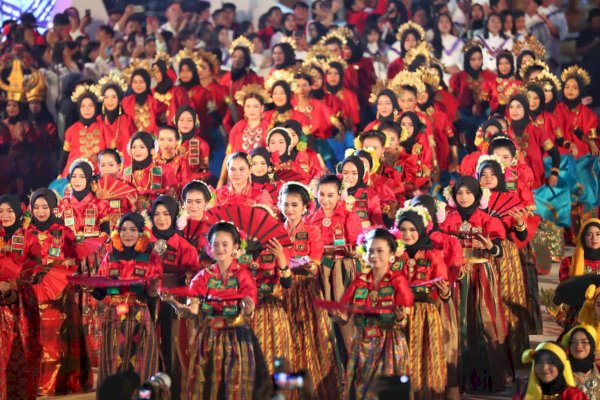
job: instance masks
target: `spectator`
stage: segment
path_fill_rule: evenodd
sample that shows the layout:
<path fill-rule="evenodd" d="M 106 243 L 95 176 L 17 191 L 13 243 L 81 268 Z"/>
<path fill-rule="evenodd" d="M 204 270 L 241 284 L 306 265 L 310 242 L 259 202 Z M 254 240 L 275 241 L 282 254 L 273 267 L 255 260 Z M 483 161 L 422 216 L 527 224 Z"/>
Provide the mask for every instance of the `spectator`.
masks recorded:
<path fill-rule="evenodd" d="M 576 51 L 582 57 L 581 64 L 590 74 L 591 78 L 590 92 L 593 99 L 593 107 L 597 109 L 600 105 L 600 58 L 592 56 L 600 50 L 600 8 L 595 8 L 589 11 L 588 20 L 588 27 L 581 31 L 576 43 Z M 599 110 L 594 110 L 598 113 Z"/>
<path fill-rule="evenodd" d="M 309 8 L 306 3 L 302 1 L 297 1 L 293 6 L 293 13 L 295 17 L 297 28 L 304 33 L 306 33 L 306 27 L 308 22 L 309 14 Z"/>
<path fill-rule="evenodd" d="M 334 15 L 331 3 L 327 1 L 321 0 L 317 0 L 312 3 L 312 11 L 313 19 L 323 24 L 326 28 L 330 28 L 333 24 L 334 20 Z"/>
<path fill-rule="evenodd" d="M 172 3 L 167 9 L 165 13 L 166 19 L 167 17 L 167 22 L 160 27 L 161 32 L 162 31 L 166 30 L 170 32 L 174 35 L 178 35 L 184 26 L 183 12 L 179 3 Z"/>
<path fill-rule="evenodd" d="M 565 13 L 554 5 L 554 0 L 525 0 L 525 23 L 527 30 L 537 38 L 544 46 L 546 50 L 546 60 L 550 68 L 555 70 L 559 67 L 560 61 L 560 42 L 564 40 L 568 33 L 568 28 Z"/>

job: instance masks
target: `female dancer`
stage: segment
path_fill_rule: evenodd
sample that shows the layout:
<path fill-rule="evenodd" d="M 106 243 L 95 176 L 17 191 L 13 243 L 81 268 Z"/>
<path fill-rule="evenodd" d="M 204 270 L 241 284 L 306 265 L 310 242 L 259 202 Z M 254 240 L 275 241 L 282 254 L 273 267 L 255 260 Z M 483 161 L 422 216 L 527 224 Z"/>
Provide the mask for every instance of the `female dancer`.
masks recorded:
<path fill-rule="evenodd" d="M 152 92 L 150 87 L 151 83 L 151 76 L 149 70 L 143 67 L 133 70 L 130 80 L 130 85 L 132 90 L 132 94 L 125 96 L 122 102 L 123 109 L 127 115 L 131 116 L 133 119 L 138 131 L 144 131 L 153 134 L 157 134 L 158 124 L 158 118 L 164 110 L 162 104 L 152 96 Z M 131 64 L 132 68 L 135 64 Z"/>
<path fill-rule="evenodd" d="M 109 148 L 116 149 L 122 153 L 126 153 L 127 145 L 131 136 L 137 131 L 132 115 L 125 113 L 121 104 L 125 93 L 127 89 L 127 84 L 121 77 L 111 74 L 100 79 L 96 87 L 96 92 L 98 92 L 98 98 L 102 103 L 102 113 L 97 117 L 107 129 L 106 146 Z"/>
<path fill-rule="evenodd" d="M 345 158 L 337 168 L 342 174 L 345 186 L 344 200 L 346 205 L 346 209 L 357 214 L 361 221 L 362 227 L 377 226 L 383 226 L 383 221 L 382 208 L 380 203 L 380 199 L 374 189 L 367 187 L 366 180 L 368 180 L 368 171 L 365 171 L 365 167 L 361 159 L 357 156 L 351 156 Z"/>
<path fill-rule="evenodd" d="M 180 137 L 178 149 L 178 154 L 183 158 L 187 165 L 187 168 L 190 174 L 190 178 L 196 180 L 206 180 L 210 178 L 209 163 L 210 149 L 208 144 L 200 135 L 198 126 L 199 122 L 197 114 L 190 105 L 184 105 L 178 108 L 175 119 L 176 127 Z M 185 183 L 181 182 L 182 186 Z"/>
<path fill-rule="evenodd" d="M 561 263 L 559 271 L 559 278 L 561 281 L 574 276 L 578 276 L 586 274 L 596 274 L 600 269 L 600 219 L 592 218 L 582 222 L 577 238 L 575 250 L 573 256 L 564 258 Z"/>
<path fill-rule="evenodd" d="M 206 219 L 205 212 L 212 201 L 212 195 L 210 189 L 204 182 L 195 180 L 186 184 L 182 191 L 182 198 L 183 206 L 187 214 L 187 218 L 185 222 L 185 226 L 182 230 L 182 235 L 191 245 L 195 247 L 199 255 L 200 269 L 208 267 L 211 259 L 206 253 L 207 243 L 206 235 L 210 227 Z"/>
<path fill-rule="evenodd" d="M 589 399 L 596 398 L 600 395 L 600 374 L 596 366 L 595 358 L 596 354 L 597 333 L 595 328 L 586 324 L 576 325 L 563 336 L 561 343 L 568 356 L 569 361 L 571 364 L 574 380 L 576 385 Z"/>

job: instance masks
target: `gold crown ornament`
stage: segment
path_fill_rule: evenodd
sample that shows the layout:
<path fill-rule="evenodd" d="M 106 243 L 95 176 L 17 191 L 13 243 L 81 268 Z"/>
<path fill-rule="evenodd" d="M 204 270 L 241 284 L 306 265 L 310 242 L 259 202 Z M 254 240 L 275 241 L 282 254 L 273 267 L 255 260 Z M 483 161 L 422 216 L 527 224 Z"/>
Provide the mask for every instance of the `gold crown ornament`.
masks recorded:
<path fill-rule="evenodd" d="M 324 45 L 328 40 L 334 38 L 339 40 L 343 46 L 347 44 L 348 40 L 352 40 L 354 37 L 354 32 L 346 27 L 339 27 L 330 31 L 326 35 L 321 38 L 320 43 Z"/>
<path fill-rule="evenodd" d="M 583 83 L 586 86 L 590 85 L 591 79 L 589 73 L 584 69 L 577 65 L 572 66 L 567 68 L 561 73 L 561 80 L 564 84 L 569 78 L 579 78 Z"/>
<path fill-rule="evenodd" d="M 523 64 L 518 72 L 519 76 L 523 81 L 527 72 L 530 68 L 538 67 L 542 69 L 544 71 L 549 71 L 549 67 L 548 66 L 543 60 L 536 59 L 528 61 L 527 62 Z"/>
<path fill-rule="evenodd" d="M 295 38 L 291 36 L 284 36 L 280 39 L 279 44 L 284 43 L 286 43 L 290 45 L 295 52 L 297 48 L 297 43 Z"/>
<path fill-rule="evenodd" d="M 175 55 L 175 60 L 178 65 L 180 64 L 182 60 L 186 59 L 190 59 L 196 63 L 198 56 L 196 52 L 185 48 L 181 50 Z"/>
<path fill-rule="evenodd" d="M 270 77 L 266 80 L 265 84 L 265 88 L 270 91 L 272 90 L 275 83 L 279 81 L 285 81 L 291 87 L 294 81 L 294 74 L 288 70 L 282 69 L 273 71 Z"/>
<path fill-rule="evenodd" d="M 478 160 L 477 165 L 475 171 L 479 171 L 481 165 L 489 161 L 493 161 L 499 164 L 501 168 L 502 173 L 506 172 L 505 171 L 506 165 L 505 165 L 500 157 L 496 155 L 481 155 Z"/>
<path fill-rule="evenodd" d="M 79 84 L 75 89 L 72 94 L 71 96 L 71 100 L 73 103 L 77 103 L 81 98 L 83 96 L 87 94 L 90 94 L 97 98 L 95 85 L 81 84 Z"/>
<path fill-rule="evenodd" d="M 327 64 L 332 64 L 330 63 L 336 62 L 342 65 L 342 68 L 345 70 L 347 67 L 347 62 L 342 57 L 331 54 L 327 59 Z"/>
<path fill-rule="evenodd" d="M 440 83 L 440 76 L 435 68 L 427 67 L 422 67 L 417 70 L 417 73 L 423 83 L 430 86 L 436 91 L 439 89 Z"/>
<path fill-rule="evenodd" d="M 271 98 L 268 91 L 261 85 L 255 84 L 250 84 L 245 86 L 236 92 L 235 97 L 236 102 L 241 106 L 243 106 L 246 99 L 249 95 L 254 94 L 260 96 L 263 100 L 265 105 L 271 102 Z"/>
<path fill-rule="evenodd" d="M 40 71 L 32 69 L 30 74 L 26 75 L 23 70 L 22 62 L 18 59 L 13 59 L 11 67 L 11 71 L 5 82 L 0 78 L 0 90 L 6 91 L 7 100 L 11 101 L 22 102 L 26 100 L 26 96 L 28 92 L 34 93 L 39 96 L 40 95 L 43 87 L 45 93 L 45 84 L 44 79 Z"/>
<path fill-rule="evenodd" d="M 372 86 L 372 90 L 369 97 L 369 103 L 374 104 L 376 104 L 380 93 L 384 90 L 387 89 L 394 90 L 390 87 L 389 82 L 388 82 L 380 80 L 377 80 L 375 84 Z"/>
<path fill-rule="evenodd" d="M 532 79 L 529 83 L 539 84 L 545 91 L 551 91 L 553 87 L 557 93 L 562 89 L 562 85 L 558 77 L 551 72 L 546 70 L 544 70 Z"/>
<path fill-rule="evenodd" d="M 391 87 L 397 92 L 401 91 L 402 86 L 407 86 L 414 87 L 418 93 L 423 93 L 426 89 L 424 84 L 421 80 L 419 76 L 416 72 L 412 72 L 405 70 L 403 70 L 396 75 L 391 82 Z"/>
<path fill-rule="evenodd" d="M 526 95 L 527 94 L 527 90 L 525 86 L 521 85 L 513 85 L 508 88 L 507 88 L 503 94 L 505 95 L 507 99 L 510 99 L 512 96 L 520 94 Z"/>
<path fill-rule="evenodd" d="M 197 58 L 195 62 L 198 67 L 203 60 L 209 67 L 213 75 L 217 73 L 220 67 L 220 63 L 215 54 L 211 52 L 202 49 L 196 50 Z"/>
<path fill-rule="evenodd" d="M 151 65 L 149 60 L 145 59 L 133 59 L 127 67 L 122 71 L 122 75 L 123 75 L 127 82 L 130 82 L 134 71 L 139 69 L 143 69 L 150 73 L 151 71 Z"/>
<path fill-rule="evenodd" d="M 159 61 L 164 61 L 168 68 L 170 67 L 172 63 L 172 59 L 171 55 L 165 52 L 161 51 L 162 52 L 157 52 L 153 60 L 153 64 Z"/>
<path fill-rule="evenodd" d="M 428 64 L 430 63 L 431 55 L 433 51 L 430 45 L 425 41 L 421 41 L 418 45 L 411 49 L 407 51 L 406 55 L 404 57 L 403 61 L 405 66 L 410 66 L 418 56 L 423 56 L 425 59 L 425 63 Z"/>
<path fill-rule="evenodd" d="M 518 57 L 523 51 L 528 50 L 532 52 L 536 58 L 544 60 L 545 56 L 545 49 L 542 43 L 537 40 L 534 35 L 529 35 L 528 37 L 514 42 L 512 50 L 513 54 Z"/>
<path fill-rule="evenodd" d="M 425 31 L 422 26 L 412 21 L 407 22 L 400 25 L 396 34 L 396 40 L 401 41 L 403 36 L 406 32 L 411 30 L 416 32 L 418 35 L 418 40 L 422 42 L 425 38 Z"/>
<path fill-rule="evenodd" d="M 463 47 L 462 52 L 466 54 L 466 53 L 472 49 L 477 48 L 482 49 L 482 45 L 480 41 L 475 39 L 470 39 Z"/>
<path fill-rule="evenodd" d="M 229 53 L 232 54 L 236 47 L 244 47 L 248 49 L 251 54 L 254 50 L 254 44 L 246 37 L 242 35 L 239 36 L 239 37 L 232 41 L 232 42 L 229 48 Z"/>
<path fill-rule="evenodd" d="M 27 84 L 26 99 L 27 102 L 40 101 L 45 101 L 46 98 L 47 88 L 45 81 L 41 76 L 40 79 L 35 78 L 36 84 L 28 85 Z"/>
<path fill-rule="evenodd" d="M 103 101 L 104 93 L 107 88 L 111 86 L 116 86 L 120 89 L 123 94 L 126 92 L 128 87 L 125 79 L 111 72 L 109 75 L 104 76 L 99 80 L 97 84 L 92 86 L 91 89 L 101 103 Z"/>

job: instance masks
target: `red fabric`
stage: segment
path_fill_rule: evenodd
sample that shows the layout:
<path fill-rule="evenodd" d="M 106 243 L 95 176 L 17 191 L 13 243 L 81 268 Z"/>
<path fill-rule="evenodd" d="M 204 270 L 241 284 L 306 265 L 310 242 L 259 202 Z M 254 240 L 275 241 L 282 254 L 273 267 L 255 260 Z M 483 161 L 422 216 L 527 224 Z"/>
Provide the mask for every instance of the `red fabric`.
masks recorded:
<path fill-rule="evenodd" d="M 249 184 L 239 193 L 234 193 L 232 185 L 228 184 L 216 190 L 215 195 L 215 202 L 214 206 L 235 205 L 253 206 L 259 204 L 267 207 L 271 209 L 274 207 L 270 196 L 267 191 L 263 191 Z"/>
<path fill-rule="evenodd" d="M 305 149 L 307 150 L 297 152 L 295 157 L 292 162 L 291 169 L 298 172 L 303 171 L 305 178 L 301 180 L 301 183 L 309 184 L 313 178 L 322 176 L 324 172 L 320 161 L 317 154 L 314 150 L 310 149 Z"/>
<path fill-rule="evenodd" d="M 62 172 L 62 176 L 67 176 L 72 162 L 78 158 L 84 157 L 93 163 L 97 168 L 97 154 L 102 150 L 106 148 L 106 138 L 110 135 L 105 125 L 97 121 L 93 122 L 89 127 L 85 127 L 82 123 L 78 121 L 72 125 L 65 131 L 64 144 L 63 149 L 69 153 L 66 165 Z"/>
<path fill-rule="evenodd" d="M 358 71 L 350 66 L 345 69 L 344 73 L 343 86 L 348 89 L 352 91 L 357 92 L 359 88 L 359 80 Z"/>
<path fill-rule="evenodd" d="M 573 257 L 565 257 L 562 261 L 559 268 L 559 280 L 562 281 L 570 277 L 570 270 L 572 266 L 573 261 Z M 597 274 L 600 270 L 600 260 L 594 260 L 596 261 L 584 259 L 585 273 Z"/>
<path fill-rule="evenodd" d="M 404 275 L 397 273 L 388 272 L 381 281 L 378 287 L 375 287 L 372 269 L 369 272 L 358 275 L 344 293 L 339 302 L 343 304 L 354 304 L 354 292 L 359 288 L 365 288 L 370 291 L 375 290 L 381 290 L 381 288 L 391 286 L 394 290 L 393 305 L 411 307 L 414 302 L 413 294 Z M 376 306 L 381 304 L 372 304 L 369 296 L 367 296 L 364 303 L 360 304 L 367 307 Z"/>
<path fill-rule="evenodd" d="M 270 119 L 266 114 L 256 129 L 260 128 L 262 130 L 261 139 L 251 142 L 244 139 L 244 131 L 248 126 L 247 120 L 243 119 L 236 123 L 231 130 L 229 134 L 229 140 L 227 150 L 228 154 L 235 152 L 241 151 L 249 153 L 256 147 L 266 147 L 266 137 L 269 126 Z"/>
<path fill-rule="evenodd" d="M 570 110 L 566 105 L 567 104 L 560 102 L 556 107 L 556 112 L 559 116 L 559 122 L 561 125 L 565 139 L 577 145 L 579 157 L 590 153 L 589 146 L 584 140 L 579 139 L 575 133 L 577 129 L 581 130 L 585 138 L 590 136 L 593 129 L 597 136 L 598 122 L 598 117 L 590 108 L 580 103 L 574 110 Z M 596 138 L 596 144 L 600 146 L 600 139 Z"/>
<path fill-rule="evenodd" d="M 98 276 L 102 276 L 106 277 L 111 275 L 116 269 L 119 279 L 143 279 L 147 281 L 146 286 L 147 288 L 153 279 L 157 279 L 161 277 L 163 273 L 160 259 L 156 253 L 150 251 L 149 257 L 149 261 L 125 260 L 112 260 L 111 257 L 112 253 L 107 253 L 100 266 L 98 272 Z"/>
<path fill-rule="evenodd" d="M 332 115 L 339 119 L 349 117 L 349 115 L 346 115 L 344 105 L 340 97 L 328 92 L 325 92 L 322 100 L 330 109 Z M 345 88 L 341 89 L 344 90 Z"/>
<path fill-rule="evenodd" d="M 357 94 L 346 88 L 342 88 L 337 94 L 336 97 L 339 101 L 342 107 L 342 116 L 346 119 L 350 119 L 355 128 L 360 122 L 360 117 L 359 112 L 360 108 L 358 99 Z M 331 111 L 332 115 L 336 115 L 336 114 L 330 106 Z"/>
<path fill-rule="evenodd" d="M 144 117 L 148 118 L 148 125 L 144 126 L 140 123 L 136 122 L 135 103 L 135 94 L 130 94 L 132 95 L 125 96 L 122 102 L 122 106 L 125 113 L 129 115 L 133 120 L 135 125 L 136 125 L 137 131 L 144 131 L 157 136 L 158 130 L 158 126 L 157 121 L 158 117 L 163 111 L 162 104 L 155 99 L 152 95 L 148 95 L 146 102 L 149 107 L 148 115 L 144 116 L 137 116 L 140 117 Z"/>
<path fill-rule="evenodd" d="M 464 262 L 462 252 L 462 247 L 459 240 L 456 237 L 441 231 L 434 231 L 430 233 L 430 238 L 436 248 L 442 252 L 445 264 L 448 268 L 448 280 L 452 283 L 456 281 L 460 272 L 460 268 Z"/>
<path fill-rule="evenodd" d="M 453 122 L 459 118 L 458 111 L 459 107 L 459 103 L 456 97 L 449 92 L 448 90 L 444 89 L 439 89 L 436 94 L 434 103 L 434 107 L 444 112 L 447 117 L 449 122 Z"/>
<path fill-rule="evenodd" d="M 179 86 L 174 86 L 163 96 L 167 97 L 170 95 L 171 98 L 162 102 L 158 100 L 161 95 L 157 93 L 155 89 L 152 89 L 152 93 L 155 99 L 162 105 L 162 109 L 166 112 L 166 118 L 167 124 L 171 125 L 175 125 L 176 112 L 179 107 L 183 105 L 190 105 L 191 103 L 190 99 L 186 90 Z"/>
<path fill-rule="evenodd" d="M 345 204 L 340 201 L 335 208 L 333 214 L 330 218 L 331 224 L 328 226 L 323 225 L 324 213 L 321 207 L 307 217 L 306 222 L 313 225 L 321 228 L 322 238 L 325 245 L 334 245 L 334 239 L 343 239 L 346 245 L 355 246 L 359 235 L 362 231 L 362 226 L 359 218 L 357 214 L 346 210 Z"/>
<path fill-rule="evenodd" d="M 388 66 L 387 72 L 387 76 L 388 80 L 392 80 L 396 75 L 404 69 L 403 57 L 401 56 L 392 61 Z"/>
<path fill-rule="evenodd" d="M 190 180 L 205 180 L 210 176 L 209 165 L 210 148 L 207 142 L 198 135 L 195 135 L 193 139 L 183 141 L 179 147 L 179 153 L 183 159 L 183 162 L 187 165 L 187 169 L 189 173 L 189 177 L 188 180 L 178 182 L 187 182 Z"/>
<path fill-rule="evenodd" d="M 355 69 L 358 77 L 358 86 L 356 91 L 350 91 L 355 94 L 361 105 L 367 103 L 373 86 L 377 79 L 373 64 L 372 58 L 368 57 L 361 57 L 357 62 L 349 64 L 348 69 Z"/>
<path fill-rule="evenodd" d="M 98 121 L 106 127 L 106 133 L 105 139 L 107 148 L 115 148 L 128 157 L 127 148 L 130 138 L 138 130 L 131 116 L 125 113 L 118 116 L 112 124 L 111 124 L 106 117 L 100 116 L 97 117 Z"/>
<path fill-rule="evenodd" d="M 191 290 L 199 293 L 200 296 L 204 297 L 208 296 L 218 298 L 224 298 L 236 296 L 244 297 L 248 296 L 253 300 L 254 304 L 258 303 L 256 282 L 251 272 L 245 267 L 234 261 L 229 267 L 226 276 L 221 276 L 218 265 L 214 264 L 198 273 L 193 279 L 190 285 Z M 211 278 L 213 279 L 226 281 L 232 278 L 237 278 L 237 288 L 227 288 L 225 284 L 220 285 L 216 288 L 209 287 L 208 283 Z M 222 312 L 223 307 L 230 305 L 237 305 L 238 300 L 224 301 L 212 301 L 208 299 L 204 301 L 216 311 Z"/>
<path fill-rule="evenodd" d="M 191 180 L 191 173 L 186 159 L 179 155 L 176 156 L 168 162 L 161 158 L 162 155 L 160 149 L 157 156 L 155 159 L 155 164 L 162 167 L 164 179 L 173 184 L 167 189 L 172 189 L 179 193 L 184 185 Z"/>
<path fill-rule="evenodd" d="M 512 127 L 509 126 L 508 130 L 508 134 L 513 137 L 518 151 L 522 154 L 527 163 L 531 168 L 534 174 L 534 188 L 541 186 L 545 181 L 545 175 L 543 159 L 544 150 L 543 146 L 546 141 L 553 143 L 549 132 L 545 132 L 529 123 L 521 136 L 516 136 Z"/>
<path fill-rule="evenodd" d="M 347 8 L 346 13 L 346 20 L 347 24 L 352 25 L 356 28 L 360 35 L 363 33 L 367 19 L 371 14 L 365 11 L 355 12 Z"/>
<path fill-rule="evenodd" d="M 440 170 L 447 170 L 450 162 L 450 138 L 453 138 L 455 134 L 453 127 L 452 122 L 448 120 L 446 115 L 444 112 L 431 108 L 431 111 L 424 113 L 427 123 L 427 125 L 431 127 L 436 146 L 435 148 L 435 152 Z"/>
<path fill-rule="evenodd" d="M 242 78 L 232 82 L 231 72 L 226 72 L 221 78 L 220 83 L 226 90 L 227 99 L 228 99 L 230 107 L 237 107 L 237 121 L 232 118 L 231 110 L 227 110 L 223 123 L 226 131 L 230 130 L 236 122 L 243 120 L 243 107 L 235 103 L 235 94 L 248 84 L 257 84 L 262 86 L 264 83 L 264 79 L 252 71 L 248 71 Z"/>
<path fill-rule="evenodd" d="M 448 268 L 445 263 L 441 251 L 437 249 L 433 249 L 429 250 L 418 250 L 412 258 L 417 263 L 412 267 L 408 266 L 408 263 L 411 258 L 406 251 L 398 259 L 396 259 L 402 263 L 402 268 L 397 272 L 405 277 L 410 285 L 421 285 L 425 282 L 438 278 L 443 280 L 448 281 Z M 434 288 L 433 284 L 430 283 L 424 286 Z M 421 260 L 427 260 L 428 262 L 426 266 Z"/>
<path fill-rule="evenodd" d="M 300 122 L 303 128 L 307 129 L 310 123 L 304 114 L 299 111 L 293 109 L 281 114 L 274 110 L 265 111 L 263 121 L 267 121 L 267 125 L 268 129 L 274 127 L 277 122 L 284 122 L 290 119 Z M 311 128 L 308 132 L 312 132 Z M 266 133 L 265 136 L 266 139 Z"/>
<path fill-rule="evenodd" d="M 296 227 L 292 230 L 287 221 L 284 224 L 286 230 L 290 235 L 293 244 L 290 250 L 290 257 L 301 257 L 308 256 L 313 262 L 320 263 L 323 257 L 324 245 L 319 227 L 303 221 Z"/>
<path fill-rule="evenodd" d="M 495 78 L 484 82 L 483 87 L 484 92 L 489 93 L 489 100 L 490 108 L 492 113 L 496 112 L 502 101 L 506 107 L 508 99 L 507 93 L 512 92 L 517 87 L 522 85 L 521 81 L 513 77 L 507 78 L 500 78 L 496 75 Z M 500 97 L 504 99 L 501 101 Z"/>
<path fill-rule="evenodd" d="M 351 210 L 358 215 L 358 211 L 367 211 L 366 219 L 360 217 L 362 226 L 383 226 L 383 219 L 381 203 L 380 199 L 374 189 L 370 188 L 359 188 L 354 195 L 355 201 Z M 360 198 L 364 196 L 366 196 L 366 204 L 361 204 L 365 201 Z"/>
<path fill-rule="evenodd" d="M 175 175 L 170 171 L 166 170 L 153 162 L 147 167 L 138 171 L 133 171 L 131 165 L 126 165 L 124 169 L 123 180 L 132 183 L 138 191 L 138 195 L 151 195 L 151 198 L 164 193 L 169 188 L 174 188 L 178 186 L 179 182 L 173 179 Z M 153 168 L 160 168 L 161 172 L 161 176 L 159 180 L 157 176 L 155 178 L 160 184 L 160 188 L 156 189 L 152 189 L 151 185 L 152 183 L 152 172 Z"/>
<path fill-rule="evenodd" d="M 209 103 L 212 102 L 221 118 L 224 118 L 227 112 L 227 88 L 215 80 L 205 87 L 198 85 L 193 87 L 187 91 L 191 103 L 197 114 L 200 124 L 200 131 L 204 138 L 206 138 L 210 130 L 218 126 L 217 121 L 214 121 L 209 111 Z"/>
<path fill-rule="evenodd" d="M 479 92 L 484 93 L 484 87 L 490 84 L 485 82 L 493 81 L 495 77 L 494 73 L 484 70 L 480 72 L 478 79 L 473 79 L 467 72 L 463 71 L 453 75 L 450 79 L 450 92 L 458 98 L 459 108 L 471 108 L 476 103 L 474 94 Z"/>
<path fill-rule="evenodd" d="M 207 234 L 210 229 L 212 225 L 207 222 L 206 218 L 199 221 L 193 220 L 188 218 L 186 222 L 186 226 L 182 230 L 183 237 L 193 246 L 197 249 L 198 254 L 205 253 L 207 249 L 208 243 Z"/>
<path fill-rule="evenodd" d="M 478 227 L 482 228 L 482 234 L 492 240 L 497 239 L 506 240 L 506 232 L 504 226 L 500 220 L 489 215 L 480 209 L 477 209 L 467 221 L 474 227 Z M 454 235 L 460 231 L 460 226 L 463 222 L 462 218 L 456 209 L 450 209 L 446 218 L 445 221 L 440 224 L 440 228 L 444 231 Z"/>
<path fill-rule="evenodd" d="M 70 195 L 65 196 L 58 204 L 59 213 L 61 214 L 66 226 L 71 229 L 76 235 L 84 233 L 86 213 L 93 211 L 95 215 L 95 222 L 92 229 L 99 234 L 100 225 L 110 212 L 110 207 L 108 202 L 97 198 L 93 193 L 88 193 L 81 201 L 77 200 L 74 196 Z M 74 221 L 74 225 L 70 224 L 67 216 L 65 215 L 72 211 Z"/>

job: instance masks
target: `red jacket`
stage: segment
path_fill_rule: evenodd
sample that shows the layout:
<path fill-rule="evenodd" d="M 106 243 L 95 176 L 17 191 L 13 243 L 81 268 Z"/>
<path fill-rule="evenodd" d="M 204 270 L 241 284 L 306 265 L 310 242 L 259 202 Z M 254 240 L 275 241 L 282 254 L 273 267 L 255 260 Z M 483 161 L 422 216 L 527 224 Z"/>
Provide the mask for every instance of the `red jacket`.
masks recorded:
<path fill-rule="evenodd" d="M 79 158 L 85 158 L 97 166 L 97 156 L 99 152 L 107 147 L 106 137 L 110 137 L 110 133 L 104 124 L 98 121 L 93 122 L 88 128 L 82 123 L 78 121 L 69 127 L 65 132 L 63 150 L 69 153 L 65 167 L 62 172 L 62 176 L 67 176 L 69 172 L 69 168 L 72 162 Z"/>
<path fill-rule="evenodd" d="M 347 210 L 344 203 L 340 201 L 335 208 L 332 216 L 327 219 L 322 209 L 318 209 L 307 217 L 306 222 L 313 225 L 321 228 L 321 232 L 324 245 L 329 246 L 346 246 L 348 245 L 355 246 L 359 235 L 362 231 L 362 227 L 360 219 L 357 214 Z"/>
<path fill-rule="evenodd" d="M 489 101 L 489 93 L 485 93 L 485 87 L 490 84 L 486 82 L 493 81 L 495 78 L 495 74 L 486 70 L 482 70 L 477 79 L 473 79 L 467 72 L 463 71 L 453 75 L 450 79 L 450 92 L 458 98 L 459 108 L 470 108 L 475 104 L 479 105 L 485 101 Z"/>
<path fill-rule="evenodd" d="M 156 89 L 152 89 L 153 97 L 162 104 L 163 109 L 166 114 L 166 118 L 167 124 L 176 125 L 176 121 L 174 121 L 177 109 L 183 105 L 190 105 L 191 103 L 190 99 L 186 90 L 179 86 L 174 86 L 166 92 L 164 95 L 156 92 Z"/>
<path fill-rule="evenodd" d="M 215 206 L 235 205 L 250 206 L 258 205 L 259 204 L 267 207 L 271 210 L 273 207 L 272 201 L 268 192 L 259 189 L 249 184 L 243 189 L 241 193 L 235 193 L 231 184 L 228 184 L 216 190 L 215 195 Z"/>
<path fill-rule="evenodd" d="M 158 255 L 163 271 L 163 286 L 168 287 L 173 287 L 185 285 L 185 280 L 186 274 L 190 279 L 200 270 L 199 257 L 196 248 L 191 244 L 180 234 L 176 233 L 166 240 L 163 245 L 157 242 L 161 242 L 153 235 L 151 241 L 154 245 L 153 252 Z"/>
<path fill-rule="evenodd" d="M 100 233 L 100 226 L 104 221 L 108 221 L 108 217 L 111 211 L 109 203 L 104 200 L 98 199 L 93 193 L 89 193 L 80 201 L 76 199 L 73 195 L 67 195 L 59 202 L 58 206 L 59 212 L 64 222 L 65 226 L 71 229 L 75 235 L 91 235 L 98 236 Z"/>
<path fill-rule="evenodd" d="M 106 135 L 105 139 L 107 148 L 115 148 L 128 157 L 127 146 L 132 135 L 138 130 L 131 116 L 124 113 L 117 117 L 112 124 L 108 120 L 105 116 L 100 115 L 97 117 L 98 121 L 106 127 Z"/>
<path fill-rule="evenodd" d="M 132 95 L 125 96 L 122 102 L 122 106 L 125 113 L 129 115 L 133 120 L 135 125 L 136 125 L 137 131 L 144 131 L 157 136 L 158 130 L 158 126 L 157 121 L 159 116 L 164 110 L 163 105 L 151 95 L 148 95 L 144 105 L 140 106 L 135 103 L 135 94 L 130 94 Z"/>

